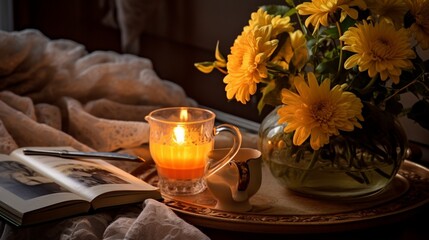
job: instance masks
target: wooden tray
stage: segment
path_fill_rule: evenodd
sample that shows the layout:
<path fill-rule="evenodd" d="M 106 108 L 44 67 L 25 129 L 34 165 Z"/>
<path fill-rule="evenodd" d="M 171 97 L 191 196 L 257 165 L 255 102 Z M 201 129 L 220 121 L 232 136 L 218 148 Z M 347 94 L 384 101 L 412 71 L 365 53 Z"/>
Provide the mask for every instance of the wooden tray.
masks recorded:
<path fill-rule="evenodd" d="M 248 212 L 226 212 L 215 208 L 216 201 L 208 190 L 198 195 L 185 197 L 176 197 L 164 196 L 164 203 L 189 223 L 199 226 L 233 231 L 271 233 L 305 233 L 332 232 L 365 228 L 400 221 L 413 214 L 417 208 L 429 202 L 429 169 L 409 161 L 405 161 L 398 174 L 389 186 L 377 194 L 368 197 L 339 202 L 309 198 L 292 193 L 276 181 L 271 175 L 267 167 L 263 166 L 263 180 L 261 188 L 256 195 L 251 198 L 252 210 Z M 138 175 L 144 180 L 156 186 L 158 180 L 154 165 L 147 165 L 144 174 Z"/>

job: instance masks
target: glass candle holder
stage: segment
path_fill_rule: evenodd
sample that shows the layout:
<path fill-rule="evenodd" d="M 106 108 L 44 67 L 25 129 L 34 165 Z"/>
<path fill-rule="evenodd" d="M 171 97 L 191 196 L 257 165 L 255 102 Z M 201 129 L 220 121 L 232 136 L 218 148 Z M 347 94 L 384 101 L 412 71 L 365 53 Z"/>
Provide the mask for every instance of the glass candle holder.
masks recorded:
<path fill-rule="evenodd" d="M 150 125 L 150 132 L 149 145 L 151 155 L 156 165 L 159 178 L 159 186 L 162 193 L 170 195 L 190 195 L 199 193 L 205 190 L 206 186 L 205 181 L 205 177 L 209 176 L 227 164 L 235 155 L 238 151 L 241 145 L 241 133 L 235 126 L 228 124 L 222 124 L 218 126 L 214 127 L 215 114 L 211 111 L 202 108 L 180 107 L 158 109 L 150 113 L 146 118 Z M 213 149 L 215 136 L 224 131 L 229 132 L 233 138 L 233 145 L 226 156 L 220 160 L 214 161 L 209 158 L 209 154 Z"/>

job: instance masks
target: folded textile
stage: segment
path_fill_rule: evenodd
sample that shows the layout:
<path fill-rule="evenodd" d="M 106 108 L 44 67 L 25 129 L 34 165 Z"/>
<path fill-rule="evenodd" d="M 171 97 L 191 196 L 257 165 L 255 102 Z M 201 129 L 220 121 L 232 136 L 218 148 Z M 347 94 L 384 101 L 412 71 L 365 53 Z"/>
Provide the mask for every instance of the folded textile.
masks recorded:
<path fill-rule="evenodd" d="M 9 137 L 4 138 L 2 143 L 0 145 L 10 145 L 14 147 L 37 146 L 70 146 L 83 151 L 91 151 L 92 149 L 84 144 L 76 140 L 76 139 L 64 132 L 60 131 L 45 124 L 39 123 L 27 115 L 20 111 L 11 107 L 2 101 L 0 101 L 0 120 L 2 123 L 0 127 L 3 126 L 3 130 Z M 7 154 L 8 154 L 15 149 L 12 148 L 2 149 L 7 152 L 1 152 Z M 19 99 L 19 96 L 15 97 Z"/>
<path fill-rule="evenodd" d="M 198 229 L 177 216 L 174 212 L 165 205 L 152 199 L 147 199 L 144 204 L 143 211 L 135 218 L 128 216 L 119 217 L 107 228 L 102 239 L 108 240 L 121 239 L 127 239 L 131 240 L 144 239 L 159 240 L 163 239 L 190 240 L 199 240 L 210 239 Z"/>
<path fill-rule="evenodd" d="M 0 221 L 0 240 L 21 240 L 34 239 L 34 235 L 39 239 L 79 240 L 83 239 L 88 240 L 116 240 L 120 239 L 135 240 L 141 239 L 160 240 L 173 239 L 182 240 L 203 240 L 209 238 L 197 228 L 187 223 L 182 219 L 178 217 L 175 213 L 164 204 L 152 199 L 148 199 L 142 205 L 143 209 L 137 206 L 128 206 L 115 210 L 108 210 L 94 214 L 75 217 L 34 226 L 23 228 L 15 228 L 5 223 Z"/>
<path fill-rule="evenodd" d="M 3 133 L 0 138 L 0 153 L 8 154 L 18 147 L 33 146 L 54 146 L 67 145 L 83 151 L 112 151 L 136 147 L 148 142 L 148 125 L 143 119 L 146 114 L 156 108 L 168 106 L 195 106 L 196 102 L 189 98 L 180 86 L 170 81 L 160 79 L 156 74 L 149 59 L 127 54 L 120 54 L 109 51 L 96 51 L 89 54 L 83 46 L 73 41 L 61 39 L 57 40 L 50 40 L 37 30 L 30 29 L 17 32 L 8 32 L 0 31 L 0 132 Z"/>

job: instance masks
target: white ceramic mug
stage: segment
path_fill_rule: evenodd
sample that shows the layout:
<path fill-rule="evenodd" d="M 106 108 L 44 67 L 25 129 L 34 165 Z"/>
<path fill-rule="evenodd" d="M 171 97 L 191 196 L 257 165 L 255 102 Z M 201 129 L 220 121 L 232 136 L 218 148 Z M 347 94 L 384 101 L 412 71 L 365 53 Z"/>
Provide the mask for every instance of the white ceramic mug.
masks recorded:
<path fill-rule="evenodd" d="M 217 201 L 216 208 L 227 211 L 231 211 L 242 212 L 251 210 L 252 207 L 249 200 L 260 188 L 262 179 L 262 173 L 261 152 L 255 149 L 247 148 L 241 148 L 229 164 L 226 165 L 215 173 L 207 177 L 206 178 L 207 187 Z M 218 159 L 225 155 L 228 151 L 228 149 L 216 149 L 211 152 L 210 157 L 214 159 Z"/>

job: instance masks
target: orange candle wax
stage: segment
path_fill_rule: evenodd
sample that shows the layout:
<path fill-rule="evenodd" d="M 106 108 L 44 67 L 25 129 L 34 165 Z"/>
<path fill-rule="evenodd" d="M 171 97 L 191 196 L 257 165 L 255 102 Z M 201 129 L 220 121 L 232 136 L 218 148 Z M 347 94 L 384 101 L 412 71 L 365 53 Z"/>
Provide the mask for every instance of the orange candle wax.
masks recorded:
<path fill-rule="evenodd" d="M 158 174 L 169 179 L 193 179 L 200 178 L 204 175 L 209 153 L 213 148 L 213 141 L 200 143 L 197 138 L 191 135 L 186 135 L 186 131 L 185 126 L 176 126 L 172 132 L 174 141 L 167 143 L 162 143 L 150 142 L 150 150 L 153 158 L 157 160 L 157 166 Z"/>

